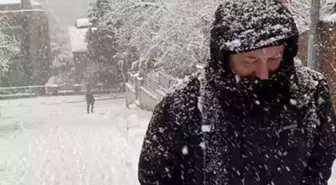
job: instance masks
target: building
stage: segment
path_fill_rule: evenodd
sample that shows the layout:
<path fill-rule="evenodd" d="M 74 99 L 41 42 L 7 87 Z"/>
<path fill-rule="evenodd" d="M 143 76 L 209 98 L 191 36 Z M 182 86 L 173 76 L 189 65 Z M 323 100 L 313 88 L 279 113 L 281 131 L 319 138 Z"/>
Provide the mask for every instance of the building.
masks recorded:
<path fill-rule="evenodd" d="M 46 11 L 42 9 L 41 4 L 33 0 L 0 0 L 0 17 L 2 25 L 0 28 L 2 32 L 9 36 L 11 38 L 17 41 L 14 45 L 17 49 L 11 64 L 10 69 L 6 78 L 1 86 L 14 86 L 37 85 L 43 85 L 48 80 L 51 66 L 51 53 L 48 15 Z"/>
<path fill-rule="evenodd" d="M 70 40 L 71 50 L 73 57 L 73 58 L 75 65 L 75 81 L 78 83 L 85 83 L 91 81 L 95 81 L 94 77 L 93 77 L 97 67 L 95 63 L 91 61 L 88 55 L 88 50 L 87 46 L 88 44 L 86 39 L 86 35 L 89 30 L 90 29 L 94 29 L 96 28 L 92 28 L 92 24 L 90 23 L 88 18 L 80 18 L 75 21 L 75 25 L 68 28 L 68 31 Z"/>

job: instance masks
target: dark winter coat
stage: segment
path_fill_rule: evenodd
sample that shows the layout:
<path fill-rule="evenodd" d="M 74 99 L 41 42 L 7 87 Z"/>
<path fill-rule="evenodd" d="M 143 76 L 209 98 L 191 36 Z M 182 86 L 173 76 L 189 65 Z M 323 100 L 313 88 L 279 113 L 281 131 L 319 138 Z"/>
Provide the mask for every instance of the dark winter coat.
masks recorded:
<path fill-rule="evenodd" d="M 216 13 L 216 18 L 211 34 L 211 59 L 204 71 L 191 77 L 185 84 L 166 96 L 155 109 L 145 137 L 139 163 L 139 180 L 141 185 L 327 185 L 336 151 L 335 123 L 336 119 L 325 78 L 321 74 L 295 63 L 293 58 L 297 53 L 297 31 L 294 21 L 286 8 L 276 0 L 253 0 L 247 1 L 238 0 L 228 2 L 219 7 Z M 269 80 L 253 83 L 245 79 L 238 80 L 228 69 L 227 61 L 230 53 L 255 49 L 271 45 L 275 43 L 284 43 L 286 47 L 281 66 L 277 72 L 273 74 Z M 268 20 L 269 16 L 262 15 L 274 15 Z"/>
<path fill-rule="evenodd" d="M 91 91 L 87 91 L 85 95 L 87 103 L 93 103 L 95 101 L 93 92 Z"/>

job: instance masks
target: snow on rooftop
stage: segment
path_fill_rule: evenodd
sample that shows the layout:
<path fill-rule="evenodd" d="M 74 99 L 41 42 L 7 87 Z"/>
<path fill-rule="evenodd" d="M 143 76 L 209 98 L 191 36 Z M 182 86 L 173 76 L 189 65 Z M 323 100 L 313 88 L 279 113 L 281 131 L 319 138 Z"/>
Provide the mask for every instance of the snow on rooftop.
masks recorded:
<path fill-rule="evenodd" d="M 70 39 L 71 47 L 72 52 L 83 52 L 87 51 L 87 43 L 85 39 L 88 28 L 81 28 L 79 29 L 74 26 L 70 27 L 69 26 L 68 32 L 69 30 L 69 35 Z"/>
<path fill-rule="evenodd" d="M 41 8 L 42 6 L 42 4 L 37 1 L 33 0 L 31 0 L 31 4 L 33 8 Z"/>
<path fill-rule="evenodd" d="M 21 4 L 21 0 L 0 0 L 0 5 L 4 5 L 15 4 Z"/>
<path fill-rule="evenodd" d="M 92 24 L 90 22 L 88 18 L 80 18 L 78 19 L 77 19 L 75 24 L 77 28 L 86 28 L 91 26 Z"/>

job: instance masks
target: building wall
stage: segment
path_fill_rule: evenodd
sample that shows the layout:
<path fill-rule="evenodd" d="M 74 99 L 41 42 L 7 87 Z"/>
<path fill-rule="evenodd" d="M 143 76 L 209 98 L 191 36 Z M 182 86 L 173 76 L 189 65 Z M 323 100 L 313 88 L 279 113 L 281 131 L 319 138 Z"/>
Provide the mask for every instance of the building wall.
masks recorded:
<path fill-rule="evenodd" d="M 23 86 L 28 84 L 29 80 L 27 77 L 27 72 L 32 71 L 29 66 L 30 62 L 28 53 L 29 53 L 28 49 L 26 42 L 28 37 L 28 33 L 25 26 L 26 18 L 23 11 L 0 11 L 0 17 L 2 22 L 5 26 L 1 28 L 3 33 L 7 35 L 12 39 L 14 39 L 18 41 L 16 45 L 15 44 L 15 49 L 18 53 L 14 53 L 14 57 L 11 64 L 7 75 L 3 80 L 3 84 L 0 86 Z M 14 74 L 20 74 L 16 78 Z"/>
<path fill-rule="evenodd" d="M 19 46 L 21 49 L 20 53 L 15 55 L 16 56 L 13 62 L 17 61 L 21 61 L 24 69 L 20 72 L 24 74 L 25 78 L 22 80 L 13 82 L 8 80 L 5 84 L 1 86 L 37 85 L 43 85 L 48 80 L 51 66 L 52 62 L 50 57 L 50 41 L 48 16 L 47 12 L 42 10 L 32 9 L 23 9 L 19 10 L 6 10 L 0 11 L 0 17 L 2 21 L 8 23 L 8 27 L 0 29 L 5 29 L 7 33 L 11 35 L 15 34 L 19 42 Z M 12 70 L 13 74 L 15 72 Z"/>
<path fill-rule="evenodd" d="M 29 44 L 30 44 L 29 49 L 29 55 L 32 62 L 34 73 L 32 83 L 36 85 L 41 85 L 45 84 L 50 76 L 49 75 L 52 63 L 51 58 L 51 50 L 49 32 L 49 27 L 48 16 L 47 12 L 39 10 L 33 10 L 28 12 L 27 11 L 27 15 L 28 25 L 27 25 Z"/>

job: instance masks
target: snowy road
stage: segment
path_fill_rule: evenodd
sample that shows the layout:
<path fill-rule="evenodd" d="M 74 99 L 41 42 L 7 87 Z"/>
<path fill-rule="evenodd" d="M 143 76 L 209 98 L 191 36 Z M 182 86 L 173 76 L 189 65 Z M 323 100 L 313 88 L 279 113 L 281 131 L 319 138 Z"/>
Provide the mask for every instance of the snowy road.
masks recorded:
<path fill-rule="evenodd" d="M 87 116 L 82 96 L 76 97 L 55 97 L 0 101 L 0 175 L 0 185 L 106 185 L 137 185 L 137 162 L 144 133 L 152 113 L 136 109 L 130 110 L 125 108 L 124 99 L 96 101 L 96 113 Z M 335 174 L 328 185 L 336 185 L 336 175 Z M 336 167 L 333 172 L 336 174 Z"/>
<path fill-rule="evenodd" d="M 0 103 L 1 110 L 0 125 L 0 185 L 94 185 L 98 184 L 133 185 L 137 184 L 136 173 L 137 160 L 145 128 L 150 116 L 149 112 L 137 110 L 129 110 L 124 107 L 124 99 L 99 101 L 96 102 L 96 114 L 86 115 L 85 102 L 69 103 L 65 97 L 46 98 L 4 101 Z M 129 123 L 129 131 L 125 131 L 127 123 Z"/>

